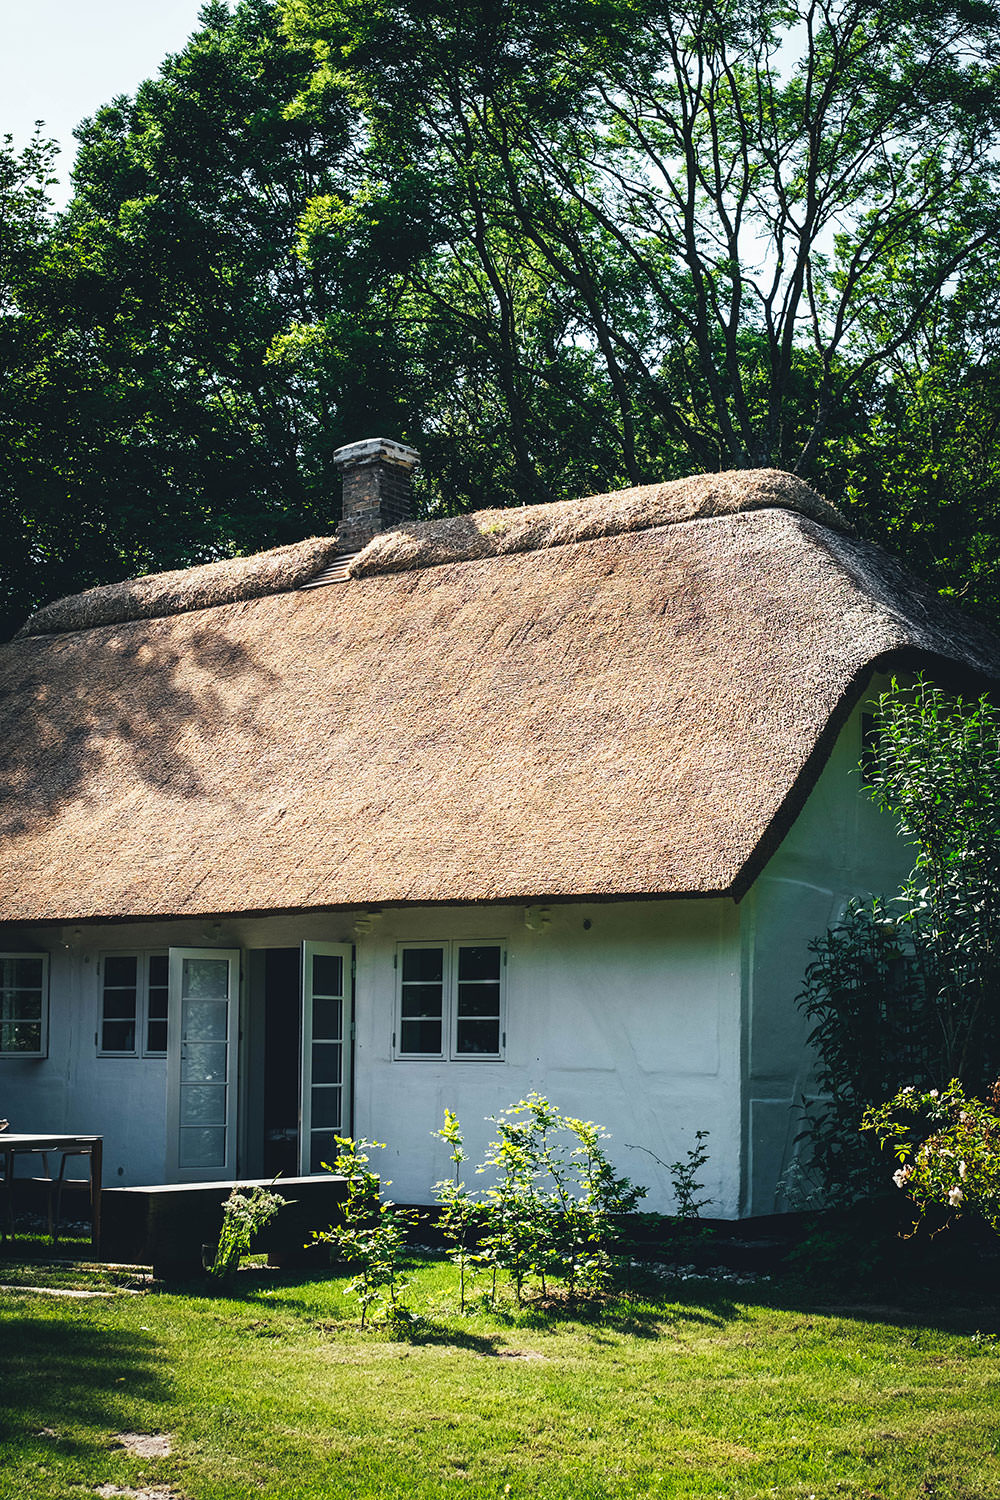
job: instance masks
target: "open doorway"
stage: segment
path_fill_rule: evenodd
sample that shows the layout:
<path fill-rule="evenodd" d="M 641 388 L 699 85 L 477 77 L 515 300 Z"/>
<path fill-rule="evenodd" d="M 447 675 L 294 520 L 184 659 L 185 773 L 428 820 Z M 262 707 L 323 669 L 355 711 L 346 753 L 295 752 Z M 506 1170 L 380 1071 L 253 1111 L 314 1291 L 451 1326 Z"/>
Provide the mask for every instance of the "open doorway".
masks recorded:
<path fill-rule="evenodd" d="M 253 1177 L 297 1176 L 299 1171 L 299 1130 L 301 1035 L 301 952 L 299 947 L 252 950 L 249 956 L 248 1026 L 248 1080 L 243 1175 Z"/>
<path fill-rule="evenodd" d="M 248 955 L 244 1048 L 243 1128 L 239 1172 L 245 1178 L 318 1174 L 336 1154 L 335 1137 L 351 1132 L 352 948 L 348 945 L 305 941 L 300 947 L 251 950 Z"/>

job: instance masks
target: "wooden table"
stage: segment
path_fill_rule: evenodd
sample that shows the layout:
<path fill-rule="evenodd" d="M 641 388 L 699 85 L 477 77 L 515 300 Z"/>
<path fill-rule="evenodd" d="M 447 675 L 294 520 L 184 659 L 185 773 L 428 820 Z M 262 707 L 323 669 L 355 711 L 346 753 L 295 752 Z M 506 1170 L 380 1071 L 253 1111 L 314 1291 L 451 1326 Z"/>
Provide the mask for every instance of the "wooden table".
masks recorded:
<path fill-rule="evenodd" d="M 7 1232 L 13 1233 L 13 1191 L 15 1158 L 22 1154 L 41 1154 L 45 1160 L 47 1153 L 59 1154 L 87 1155 L 89 1163 L 89 1181 L 91 1208 L 92 1245 L 98 1246 L 100 1239 L 100 1225 L 103 1137 L 94 1135 L 38 1134 L 0 1131 L 0 1155 L 3 1159 L 3 1181 L 6 1192 L 5 1237 Z M 49 1176 L 46 1159 L 43 1170 Z M 53 1186 L 60 1179 L 52 1178 Z"/>

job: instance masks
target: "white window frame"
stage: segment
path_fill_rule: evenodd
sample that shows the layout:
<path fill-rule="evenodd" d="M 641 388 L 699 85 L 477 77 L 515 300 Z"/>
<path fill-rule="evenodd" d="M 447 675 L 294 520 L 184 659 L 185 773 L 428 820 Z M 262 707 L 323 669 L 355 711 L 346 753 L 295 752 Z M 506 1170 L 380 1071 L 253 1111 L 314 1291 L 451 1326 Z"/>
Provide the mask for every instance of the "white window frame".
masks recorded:
<path fill-rule="evenodd" d="M 22 1060 L 46 1058 L 48 1054 L 49 988 L 49 954 L 37 951 L 0 950 L 0 1027 L 11 1024 L 20 1024 L 15 1020 L 7 1020 L 4 1015 L 5 1005 L 2 996 L 6 992 L 3 983 L 5 976 L 4 971 L 7 961 L 27 960 L 40 961 L 42 965 L 41 992 L 40 1043 L 38 1050 L 3 1049 L 3 1031 L 0 1029 L 0 1058 Z M 12 985 L 10 989 L 13 994 L 29 987 Z M 25 1024 L 34 1024 L 34 1018 L 30 1018 Z"/>
<path fill-rule="evenodd" d="M 97 970 L 98 986 L 98 1005 L 97 1028 L 95 1037 L 97 1056 L 104 1058 L 140 1057 L 158 1059 L 165 1059 L 167 1055 L 167 1044 L 161 1049 L 151 1049 L 148 1044 L 150 1019 L 166 1022 L 166 1016 L 151 1018 L 149 1014 L 150 960 L 158 957 L 168 964 L 168 950 L 164 948 L 107 950 L 99 955 Z M 136 959 L 136 1044 L 130 1049 L 110 1049 L 103 1046 L 105 1020 L 117 1018 L 105 1016 L 105 967 L 107 960 L 120 958 Z M 166 976 L 162 985 L 154 986 L 167 991 Z"/>
<path fill-rule="evenodd" d="M 507 944 L 505 939 L 491 937 L 486 938 L 401 941 L 397 943 L 394 959 L 395 979 L 395 998 L 393 1016 L 392 1055 L 395 1061 L 426 1062 L 494 1063 L 504 1061 L 506 1049 L 506 994 Z M 500 950 L 499 1003 L 499 1050 L 495 1053 L 458 1052 L 458 955 L 461 948 L 492 947 Z M 411 1052 L 402 1050 L 402 1019 L 403 951 L 414 949 L 437 949 L 443 952 L 442 985 L 441 1050 L 434 1052 Z"/>

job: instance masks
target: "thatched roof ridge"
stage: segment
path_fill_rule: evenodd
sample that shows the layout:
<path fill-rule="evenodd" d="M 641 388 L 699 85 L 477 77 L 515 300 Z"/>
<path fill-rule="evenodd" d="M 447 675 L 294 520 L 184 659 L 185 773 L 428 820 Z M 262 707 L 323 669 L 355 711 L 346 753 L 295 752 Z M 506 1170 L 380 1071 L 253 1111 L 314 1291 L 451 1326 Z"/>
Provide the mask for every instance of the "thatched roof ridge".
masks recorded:
<path fill-rule="evenodd" d="M 350 568 L 350 577 L 364 577 L 545 548 L 712 516 L 775 507 L 790 509 L 838 530 L 852 530 L 836 509 L 795 476 L 778 470 L 752 470 L 703 475 L 568 501 L 553 502 L 511 509 L 489 509 L 461 516 L 411 524 L 377 535 L 359 554 Z M 337 536 L 321 537 L 247 556 L 128 580 L 53 601 L 31 616 L 19 634 L 45 635 L 174 614 L 295 589 L 314 577 L 338 551 Z"/>
<path fill-rule="evenodd" d="M 180 613 L 291 590 L 311 578 L 337 553 L 336 536 L 315 537 L 255 554 L 135 578 L 91 589 L 53 601 L 32 614 L 18 635 L 46 635 Z"/>
<path fill-rule="evenodd" d="M 741 893 L 789 826 L 818 774 L 831 738 L 877 663 L 1000 680 L 1000 644 L 877 549 L 782 507 L 697 521 L 231 603 L 208 610 L 18 641 L 0 650 L 0 920 L 72 922 L 438 902 L 501 902 Z"/>
<path fill-rule="evenodd" d="M 780 507 L 809 517 L 839 531 L 853 531 L 841 514 L 802 480 L 785 471 L 761 469 L 705 474 L 566 501 L 536 504 L 517 508 L 486 509 L 463 515 L 405 525 L 377 535 L 359 554 L 349 569 L 351 577 L 364 577 L 557 546 L 716 516 Z"/>

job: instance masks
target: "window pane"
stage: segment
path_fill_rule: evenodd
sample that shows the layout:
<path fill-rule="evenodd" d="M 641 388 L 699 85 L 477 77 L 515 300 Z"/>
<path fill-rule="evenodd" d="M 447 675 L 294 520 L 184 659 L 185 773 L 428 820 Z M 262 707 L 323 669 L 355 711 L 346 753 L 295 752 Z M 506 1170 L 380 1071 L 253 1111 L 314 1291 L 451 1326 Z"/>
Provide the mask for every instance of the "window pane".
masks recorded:
<path fill-rule="evenodd" d="M 443 947 L 431 948 L 407 948 L 402 951 L 402 978 L 404 982 L 439 983 L 443 982 Z"/>
<path fill-rule="evenodd" d="M 339 1040 L 341 1036 L 341 1009 L 342 1003 L 340 999 L 316 999 L 313 1003 L 313 1036 L 315 1040 Z"/>
<path fill-rule="evenodd" d="M 31 1021 L 42 1019 L 42 990 L 16 990 L 10 992 L 6 992 L 4 998 L 5 1002 L 4 1013 L 9 1015 L 12 1019 Z"/>
<path fill-rule="evenodd" d="M 179 1134 L 179 1166 L 184 1167 L 223 1167 L 225 1163 L 225 1127 L 181 1127 Z"/>
<path fill-rule="evenodd" d="M 154 954 L 149 956 L 148 964 L 149 988 L 165 988 L 168 983 L 169 963 L 168 954 Z"/>
<path fill-rule="evenodd" d="M 223 1000 L 228 997 L 229 975 L 229 961 L 225 959 L 207 958 L 185 958 L 183 962 L 182 995 L 204 999 L 216 999 Z"/>
<path fill-rule="evenodd" d="M 343 961 L 341 956 L 317 954 L 313 956 L 312 974 L 313 995 L 336 997 L 343 995 Z"/>
<path fill-rule="evenodd" d="M 181 1061 L 181 1082 L 210 1082 L 224 1083 L 226 1079 L 227 1046 L 225 1042 L 186 1043 Z"/>
<path fill-rule="evenodd" d="M 331 1133 L 325 1131 L 318 1134 L 312 1134 L 310 1142 L 310 1171 L 316 1173 L 322 1172 L 324 1163 L 332 1166 L 337 1153 L 337 1149 L 333 1141 Z"/>
<path fill-rule="evenodd" d="M 224 1002 L 193 1000 L 184 1000 L 183 1005 L 183 1015 L 182 1034 L 184 1040 L 210 1041 L 225 1040 L 227 1035 L 228 1007 Z"/>
<path fill-rule="evenodd" d="M 167 1049 L 167 1021 L 154 1020 L 149 1022 L 147 1030 L 147 1052 L 152 1053 L 165 1053 Z"/>
<path fill-rule="evenodd" d="M 102 1045 L 101 1050 L 107 1052 L 122 1052 L 133 1053 L 135 1049 L 136 1030 L 134 1020 L 108 1020 L 103 1023 L 102 1030 Z"/>
<path fill-rule="evenodd" d="M 137 1012 L 137 991 L 133 989 L 106 989 L 103 996 L 103 1015 L 105 1020 L 135 1020 Z"/>
<path fill-rule="evenodd" d="M 339 1042 L 316 1044 L 312 1050 L 312 1079 L 315 1084 L 331 1084 L 340 1082 L 341 1074 L 341 1048 Z"/>
<path fill-rule="evenodd" d="M 458 992 L 458 1017 L 469 1016 L 490 1017 L 499 1016 L 500 1006 L 500 983 L 460 984 Z"/>
<path fill-rule="evenodd" d="M 458 981 L 492 980 L 498 982 L 500 977 L 501 948 L 497 945 L 486 946 L 463 946 L 459 948 L 458 969 Z"/>
<path fill-rule="evenodd" d="M 312 1125 L 313 1130 L 340 1131 L 341 1121 L 341 1089 L 329 1087 L 327 1088 L 313 1088 L 311 1097 Z"/>
<path fill-rule="evenodd" d="M 404 984 L 402 988 L 401 1003 L 401 1013 L 404 1018 L 441 1018 L 443 993 L 441 986 Z"/>
<path fill-rule="evenodd" d="M 149 989 L 148 996 L 147 1013 L 150 1020 L 166 1020 L 168 1012 L 168 992 L 166 988 L 155 987 Z"/>
<path fill-rule="evenodd" d="M 187 1126 L 202 1125 L 221 1125 L 225 1123 L 226 1090 L 222 1087 L 210 1086 L 191 1086 L 184 1089 L 181 1098 L 181 1105 L 183 1113 L 183 1124 Z"/>
<path fill-rule="evenodd" d="M 441 1053 L 441 1020 L 422 1020 L 404 1019 L 401 1023 L 401 1032 L 400 1051 L 407 1054 L 436 1055 Z"/>
<path fill-rule="evenodd" d="M 136 987 L 138 979 L 138 959 L 136 955 L 107 955 L 104 961 L 104 982 L 105 988 L 114 987 Z"/>
<path fill-rule="evenodd" d="M 459 1055 L 498 1055 L 500 1050 L 499 1043 L 500 1037 L 499 1020 L 459 1020 L 457 1027 L 456 1050 Z"/>
<path fill-rule="evenodd" d="M 0 1051 L 15 1053 L 32 1053 L 41 1051 L 41 1023 L 21 1024 L 0 1023 Z"/>

